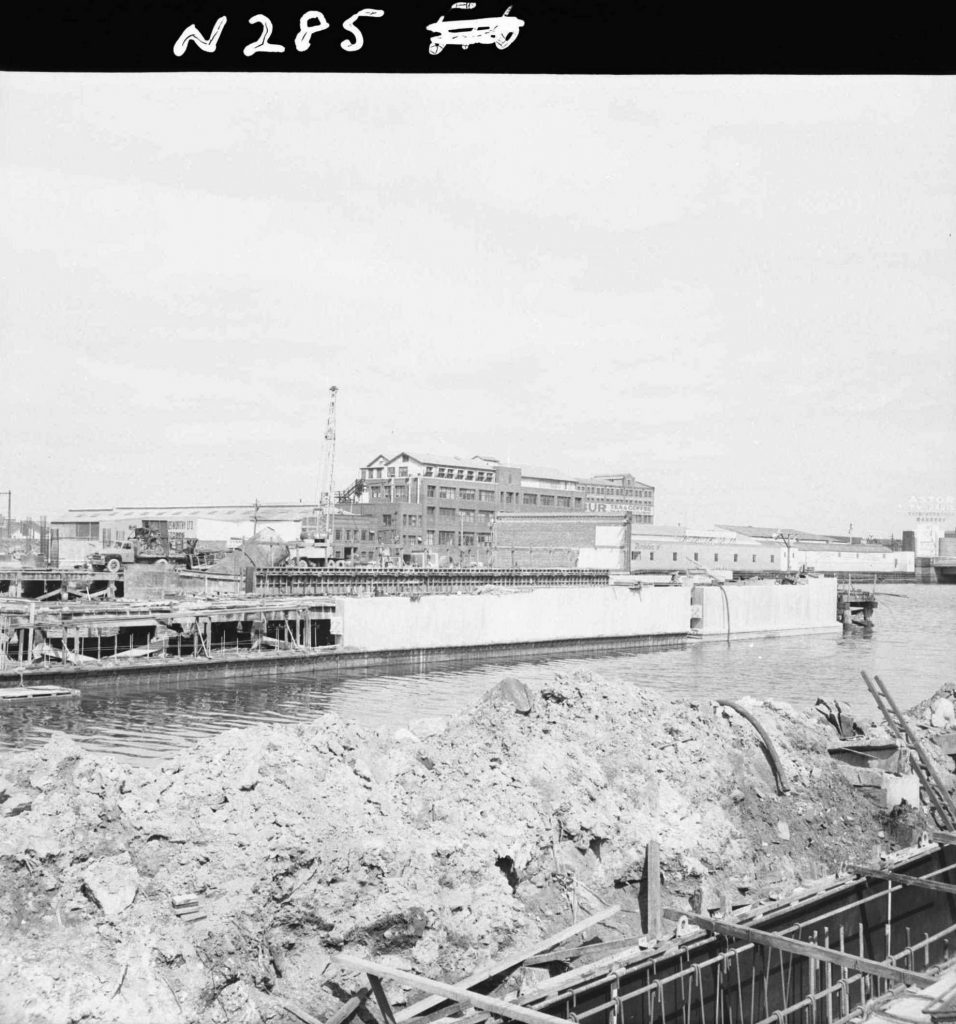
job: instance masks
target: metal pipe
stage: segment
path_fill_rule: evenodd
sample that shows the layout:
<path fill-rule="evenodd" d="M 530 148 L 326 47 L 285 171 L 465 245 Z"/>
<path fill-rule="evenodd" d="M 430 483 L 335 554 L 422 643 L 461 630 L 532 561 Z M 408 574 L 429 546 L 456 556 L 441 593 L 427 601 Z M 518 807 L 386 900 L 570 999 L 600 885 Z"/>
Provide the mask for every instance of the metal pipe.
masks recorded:
<path fill-rule="evenodd" d="M 776 783 L 779 795 L 786 794 L 791 790 L 780 758 L 767 732 L 753 714 L 736 702 L 720 698 L 716 703 L 721 706 L 730 707 L 752 724 L 763 742 L 775 774 Z"/>

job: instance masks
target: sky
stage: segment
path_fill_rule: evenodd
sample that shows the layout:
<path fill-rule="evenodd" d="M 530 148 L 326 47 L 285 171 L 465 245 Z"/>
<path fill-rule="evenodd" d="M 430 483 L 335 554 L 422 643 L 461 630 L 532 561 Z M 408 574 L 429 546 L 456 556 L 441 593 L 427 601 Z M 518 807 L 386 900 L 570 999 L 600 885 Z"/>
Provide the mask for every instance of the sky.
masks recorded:
<path fill-rule="evenodd" d="M 487 456 L 579 475 L 627 471 L 656 488 L 657 523 L 744 524 L 889 536 L 911 528 L 910 497 L 956 493 L 956 77 L 455 76 L 242 74 L 92 75 L 6 74 L 0 80 L 0 489 L 13 491 L 14 516 L 120 504 L 198 504 L 316 500 L 330 385 L 339 387 L 335 484 L 343 489 L 374 456 L 404 451 Z"/>

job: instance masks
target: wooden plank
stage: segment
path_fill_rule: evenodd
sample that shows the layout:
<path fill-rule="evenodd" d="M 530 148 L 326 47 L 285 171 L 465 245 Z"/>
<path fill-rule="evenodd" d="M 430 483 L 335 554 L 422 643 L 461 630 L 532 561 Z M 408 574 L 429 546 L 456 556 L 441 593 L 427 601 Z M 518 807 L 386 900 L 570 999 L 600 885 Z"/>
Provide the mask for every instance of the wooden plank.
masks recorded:
<path fill-rule="evenodd" d="M 363 987 L 334 1013 L 325 1024 L 346 1024 L 364 1003 L 371 991 L 370 987 Z"/>
<path fill-rule="evenodd" d="M 673 910 L 663 910 L 664 919 L 677 921 L 684 918 L 701 929 L 744 942 L 748 942 L 847 968 L 861 973 L 883 978 L 892 982 L 927 987 L 934 980 L 919 973 L 825 947 L 754 928 L 693 914 L 686 914 Z"/>
<path fill-rule="evenodd" d="M 396 1024 L 395 1017 L 379 977 L 372 973 L 368 974 L 370 984 L 383 1018 L 384 1024 Z"/>
<path fill-rule="evenodd" d="M 647 919 L 645 930 L 649 937 L 656 939 L 662 933 L 662 912 L 660 874 L 660 852 L 659 843 L 655 838 L 648 842 L 646 859 L 647 897 Z"/>
<path fill-rule="evenodd" d="M 461 988 L 470 989 L 512 968 L 519 966 L 531 957 L 555 947 L 616 914 L 619 910 L 618 905 L 612 905 L 570 926 L 519 951 L 491 964 L 456 983 Z M 410 1006 L 396 1015 L 396 1021 L 401 1024 L 435 1009 L 447 1000 L 432 995 Z"/>
<path fill-rule="evenodd" d="M 956 884 L 944 883 L 934 879 L 923 878 L 881 869 L 871 868 L 849 864 L 846 867 L 848 871 L 860 875 L 890 881 L 947 894 L 956 894 Z"/>
<path fill-rule="evenodd" d="M 555 1024 L 563 1019 L 496 998 L 477 994 L 467 989 L 431 980 L 412 973 L 389 967 L 346 954 L 337 954 L 332 961 L 339 966 L 366 973 L 371 977 L 385 977 L 458 1003 L 462 1003 L 482 1009 L 508 1020 L 520 1021 L 524 1024 Z"/>
<path fill-rule="evenodd" d="M 956 845 L 956 833 L 943 831 L 930 831 L 928 834 L 930 841 L 943 845 Z"/>
<path fill-rule="evenodd" d="M 296 1004 L 282 1000 L 277 1000 L 281 1006 L 304 1022 L 304 1024 L 321 1024 L 323 1023 Z"/>
<path fill-rule="evenodd" d="M 626 949 L 633 949 L 641 953 L 647 948 L 645 936 L 636 936 L 632 937 L 587 944 L 561 947 L 530 957 L 523 962 L 523 966 L 534 966 L 551 963 L 562 960 L 567 960 L 590 953 L 596 953 L 604 955 Z M 639 945 L 642 941 L 646 944 L 643 948 Z"/>

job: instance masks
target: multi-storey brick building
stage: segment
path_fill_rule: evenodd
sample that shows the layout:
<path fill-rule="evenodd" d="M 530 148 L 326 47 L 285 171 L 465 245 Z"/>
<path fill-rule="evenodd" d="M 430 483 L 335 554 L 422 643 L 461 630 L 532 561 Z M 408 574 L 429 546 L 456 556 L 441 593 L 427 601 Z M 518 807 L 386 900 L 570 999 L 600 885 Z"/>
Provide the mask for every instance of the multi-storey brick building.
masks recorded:
<path fill-rule="evenodd" d="M 637 522 L 653 522 L 653 489 L 626 474 L 581 479 L 546 468 L 508 466 L 493 458 L 478 456 L 468 459 L 401 452 L 391 457 L 380 455 L 367 464 L 345 496 L 374 522 L 377 540 L 393 559 L 406 559 L 412 555 L 460 563 L 491 564 L 494 525 L 497 513 L 521 511 L 555 514 L 588 511 L 588 503 L 604 503 L 610 511 L 632 511 Z"/>

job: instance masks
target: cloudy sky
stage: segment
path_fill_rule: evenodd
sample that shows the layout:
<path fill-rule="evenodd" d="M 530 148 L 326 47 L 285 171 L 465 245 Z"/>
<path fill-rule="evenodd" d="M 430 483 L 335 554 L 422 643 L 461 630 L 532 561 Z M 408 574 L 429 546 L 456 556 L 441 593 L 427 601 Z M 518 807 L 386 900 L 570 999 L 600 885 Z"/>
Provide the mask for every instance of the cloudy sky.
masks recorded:
<path fill-rule="evenodd" d="M 0 490 L 13 489 L 15 515 L 109 504 L 315 500 L 329 385 L 340 387 L 336 481 L 341 488 L 376 454 L 404 450 L 486 455 L 578 473 L 629 471 L 657 488 L 658 523 L 739 523 L 886 534 L 908 528 L 909 497 L 956 493 L 956 78 L 885 78 L 214 75 L 4 75 L 0 76 Z"/>

